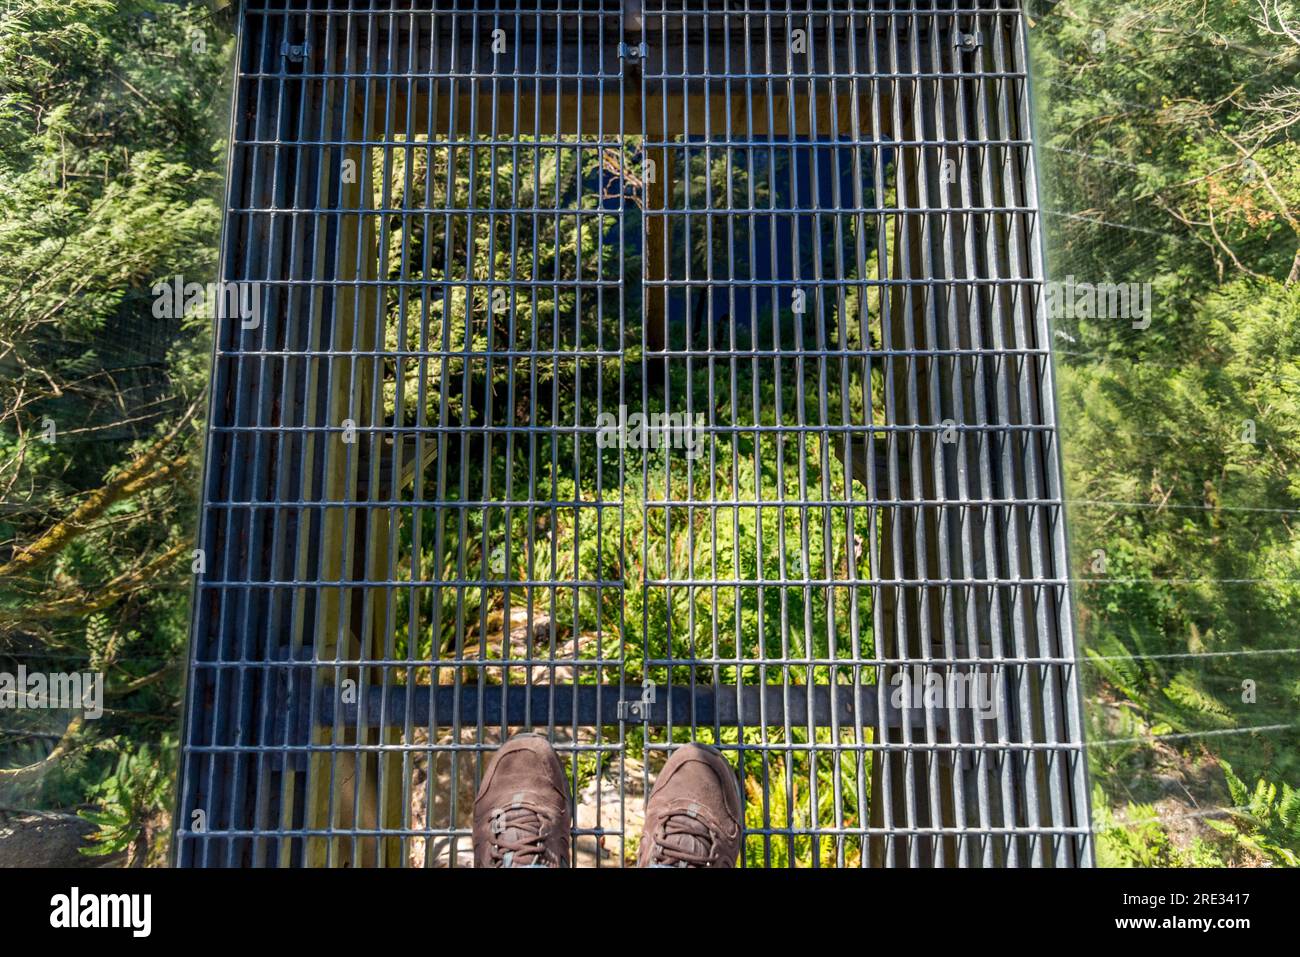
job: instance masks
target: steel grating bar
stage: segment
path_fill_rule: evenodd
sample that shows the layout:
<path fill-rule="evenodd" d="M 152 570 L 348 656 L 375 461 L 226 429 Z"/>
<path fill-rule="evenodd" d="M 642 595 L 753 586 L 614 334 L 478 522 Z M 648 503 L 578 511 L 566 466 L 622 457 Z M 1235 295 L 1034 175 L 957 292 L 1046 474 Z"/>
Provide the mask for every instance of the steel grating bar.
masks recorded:
<path fill-rule="evenodd" d="M 182 865 L 464 865 L 472 798 L 489 752 L 519 728 L 545 732 L 564 762 L 575 804 L 574 864 L 626 864 L 647 792 L 669 751 L 690 740 L 713 744 L 735 766 L 745 797 L 743 864 L 750 866 L 1066 866 L 1091 863 L 1081 711 L 1071 621 L 1023 15 L 1011 0 L 732 2 L 718 0 L 286 1 L 242 5 L 221 278 L 252 287 L 259 316 L 221 315 L 216 337 L 176 849 Z"/>
<path fill-rule="evenodd" d="M 720 727 L 753 727 L 765 719 L 780 722 L 785 704 L 776 685 L 714 686 L 694 689 L 679 687 L 668 689 L 652 703 L 632 702 L 625 717 L 619 684 L 600 685 L 557 685 L 545 699 L 532 693 L 528 686 L 506 685 L 499 689 L 467 688 L 458 693 L 455 688 L 421 686 L 393 689 L 380 695 L 367 695 L 361 703 L 340 705 L 337 696 L 327 691 L 321 694 L 316 715 L 325 722 L 333 721 L 335 708 L 341 707 L 344 723 L 353 723 L 363 710 L 368 724 L 402 723 L 408 710 L 421 714 L 432 713 L 440 723 L 448 723 L 457 708 L 484 706 L 485 722 L 518 728 L 549 727 L 558 715 L 558 724 L 576 714 L 580 726 L 615 726 L 628 719 L 654 726 L 666 726 L 695 718 L 698 723 Z M 853 687 L 844 685 L 812 685 L 806 698 L 790 698 L 791 721 L 823 727 L 858 720 L 870 726 L 878 723 L 875 698 L 861 687 L 855 700 Z M 889 708 L 885 719 L 896 728 L 903 718 L 900 709 Z M 927 716 L 913 713 L 909 718 L 923 727 Z M 946 717 L 935 717 L 941 725 Z"/>

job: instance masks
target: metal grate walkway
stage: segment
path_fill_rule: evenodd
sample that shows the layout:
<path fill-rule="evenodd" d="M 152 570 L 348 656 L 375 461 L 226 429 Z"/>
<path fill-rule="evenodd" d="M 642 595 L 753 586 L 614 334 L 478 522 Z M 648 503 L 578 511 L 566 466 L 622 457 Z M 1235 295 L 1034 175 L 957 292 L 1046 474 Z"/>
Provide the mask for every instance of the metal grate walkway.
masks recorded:
<path fill-rule="evenodd" d="M 1075 671 L 1022 15 L 1014 2 L 555 0 L 487 4 L 456 0 L 249 1 L 241 11 L 222 275 L 244 296 L 218 320 L 176 851 L 182 865 L 465 865 L 473 796 L 487 756 L 517 728 L 546 732 L 565 762 L 575 803 L 574 864 L 615 867 L 632 859 L 645 795 L 671 748 L 691 740 L 715 744 L 737 769 L 745 801 L 746 866 L 1067 866 L 1091 863 L 1078 679 Z"/>

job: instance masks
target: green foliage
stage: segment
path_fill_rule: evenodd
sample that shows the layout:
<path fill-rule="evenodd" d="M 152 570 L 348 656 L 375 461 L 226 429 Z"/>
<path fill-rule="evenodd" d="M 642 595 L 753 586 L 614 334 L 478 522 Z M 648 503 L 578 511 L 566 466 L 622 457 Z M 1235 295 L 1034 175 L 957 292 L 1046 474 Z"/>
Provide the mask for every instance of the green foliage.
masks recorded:
<path fill-rule="evenodd" d="M 734 487 L 742 500 L 800 501 L 803 487 L 827 489 L 828 497 L 864 497 L 863 489 L 845 489 L 843 467 L 814 440 L 721 432 L 697 460 L 659 450 L 601 448 L 591 435 L 565 430 L 625 405 L 652 414 L 683 408 L 689 391 L 695 411 L 733 424 L 792 425 L 799 410 L 816 408 L 830 420 L 865 421 L 864 398 L 882 383 L 862 381 L 864 363 L 855 363 L 848 389 L 827 389 L 812 376 L 774 381 L 769 369 L 672 362 L 661 387 L 641 365 L 642 300 L 638 198 L 630 198 L 620 235 L 617 214 L 595 215 L 642 176 L 642 146 L 633 136 L 620 147 L 506 151 L 426 150 L 418 138 L 406 149 L 372 151 L 362 175 L 376 204 L 388 208 L 499 206 L 502 194 L 587 216 L 479 217 L 473 234 L 461 218 L 395 216 L 388 222 L 387 274 L 391 280 L 420 280 L 429 261 L 454 283 L 495 278 L 559 280 L 560 289 L 518 290 L 498 308 L 488 287 L 454 285 L 416 303 L 399 285 L 388 293 L 385 336 L 390 349 L 444 349 L 446 358 L 394 365 L 385 396 L 384 418 L 412 427 L 423 423 L 561 426 L 524 437 L 485 434 L 443 444 L 417 495 L 439 498 L 556 500 L 561 506 L 422 511 L 420 527 L 401 527 L 399 568 L 417 568 L 432 582 L 469 578 L 489 583 L 398 593 L 398 654 L 414 649 L 421 660 L 470 657 L 498 659 L 508 652 L 505 623 L 524 613 L 542 621 L 561 658 L 577 656 L 576 683 L 668 681 L 667 667 L 646 661 L 673 658 L 673 684 L 779 681 L 780 670 L 723 663 L 729 658 L 804 657 L 823 661 L 871 654 L 870 589 L 819 589 L 799 608 L 781 588 L 646 585 L 691 578 L 781 581 L 789 574 L 845 579 L 872 534 L 869 509 L 857 509 L 850 529 L 842 511 L 723 506 L 714 513 L 663 504 L 718 498 Z M 745 812 L 758 830 L 796 831 L 755 840 L 745 849 L 750 863 L 857 863 L 866 849 L 858 835 L 816 843 L 802 831 L 835 819 L 846 829 L 864 825 L 871 757 L 792 750 L 778 756 L 746 751 L 744 776 L 753 791 Z M 746 201 L 750 174 L 690 149 L 671 200 L 678 206 Z M 804 321 L 765 305 L 732 326 L 737 348 L 791 348 L 825 334 L 810 314 Z M 694 275 L 726 274 L 726 246 L 678 222 L 673 244 Z M 708 339 L 710 323 L 688 313 L 669 327 L 670 347 L 679 350 Z M 849 667 L 790 668 L 793 682 L 850 681 Z M 461 669 L 461 681 L 524 681 L 526 669 Z M 614 279 L 621 268 L 627 297 L 572 288 L 576 280 Z M 862 325 L 847 322 L 833 333 L 852 349 L 866 348 Z M 650 750 L 640 728 L 625 729 L 628 756 L 643 760 Z M 787 744 L 831 743 L 831 731 L 793 729 Z M 746 743 L 784 742 L 783 731 L 746 729 Z M 875 225 L 870 223 L 844 238 L 876 246 Z M 592 758 L 578 761 L 578 788 L 597 772 Z M 447 681 L 451 669 L 436 665 L 416 680 Z M 848 639 L 853 614 L 859 622 L 857 647 Z M 738 744 L 737 729 L 722 729 L 723 742 Z M 861 304 L 851 295 L 844 314 L 857 316 Z M 751 185 L 765 197 L 767 174 Z M 530 587 L 538 580 L 576 585 Z M 544 355 L 504 359 L 510 351 Z"/>
<path fill-rule="evenodd" d="M 1177 854 L 1160 824 L 1154 806 L 1147 804 L 1129 805 L 1126 810 L 1131 817 L 1125 822 L 1114 817 L 1103 794 L 1098 793 L 1094 799 L 1094 824 L 1098 866 L 1106 867 L 1134 867 L 1145 868 L 1177 866 Z"/>
<path fill-rule="evenodd" d="M 6 505 L 0 523 L 0 568 L 57 530 L 62 533 L 34 564 L 0 573 L 0 668 L 95 671 L 105 675 L 107 714 L 60 738 L 22 728 L 0 739 L 0 768 L 36 768 L 16 784 L 0 783 L 0 804 L 81 809 L 100 826 L 97 854 L 130 846 L 135 857 L 156 861 L 164 828 L 146 823 L 170 810 L 170 768 L 188 618 L 188 558 L 179 563 L 181 544 L 192 537 L 200 430 L 186 411 L 199 406 L 208 375 L 207 323 L 195 318 L 154 316 L 152 285 L 178 274 L 198 283 L 214 279 L 231 40 L 212 24 L 204 5 L 143 0 L 14 0 L 0 14 L 0 489 Z M 83 522 L 64 521 L 178 425 L 181 431 L 138 485 Z M 57 763 L 42 763 L 57 741 L 63 749 Z"/>
<path fill-rule="evenodd" d="M 1260 778 L 1252 789 L 1235 774 L 1231 766 L 1224 762 L 1223 769 L 1233 804 L 1227 820 L 1210 820 L 1210 826 L 1230 837 L 1242 847 L 1274 863 L 1291 867 L 1300 866 L 1300 791 L 1284 783 L 1279 785 Z"/>
<path fill-rule="evenodd" d="M 165 826 L 156 835 L 147 831 L 160 814 L 169 808 L 174 785 L 176 740 L 168 738 L 156 750 L 146 746 L 123 745 L 112 773 L 94 786 L 87 795 L 96 807 L 78 812 L 80 817 L 96 825 L 97 829 L 81 852 L 89 856 L 107 856 L 134 850 L 140 860 L 151 855 L 157 864 L 165 852 L 167 835 Z"/>
<path fill-rule="evenodd" d="M 1094 836 L 1098 866 L 1111 868 L 1226 867 L 1229 862 L 1216 845 L 1197 836 L 1186 848 L 1180 848 L 1170 837 L 1155 806 L 1148 803 L 1129 804 L 1120 809 L 1112 809 L 1104 791 L 1099 787 L 1094 789 Z"/>
<path fill-rule="evenodd" d="M 1110 705 L 1093 716 L 1094 740 L 1117 742 L 1091 748 L 1106 853 L 1129 863 L 1170 860 L 1154 826 L 1106 816 L 1108 803 L 1129 803 L 1129 790 L 1155 787 L 1145 766 L 1196 763 L 1205 749 L 1260 778 L 1292 777 L 1300 768 L 1300 738 L 1293 729 L 1260 734 L 1216 733 L 1294 724 L 1297 680 L 1294 638 L 1300 624 L 1300 541 L 1293 531 L 1300 498 L 1300 148 L 1293 88 L 1298 47 L 1277 18 L 1296 24 L 1295 5 L 1214 4 L 1177 0 L 1065 0 L 1039 21 L 1033 34 L 1044 143 L 1051 278 L 1152 283 L 1154 308 L 1149 328 L 1114 319 L 1058 320 L 1059 389 L 1077 594 L 1090 697 Z M 1153 739 L 1174 734 L 1167 749 Z"/>

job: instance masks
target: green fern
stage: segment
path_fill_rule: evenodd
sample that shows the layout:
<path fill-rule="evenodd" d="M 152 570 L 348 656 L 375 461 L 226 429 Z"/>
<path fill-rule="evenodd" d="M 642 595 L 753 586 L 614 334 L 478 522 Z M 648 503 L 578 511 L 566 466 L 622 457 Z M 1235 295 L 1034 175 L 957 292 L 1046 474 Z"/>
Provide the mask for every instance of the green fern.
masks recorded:
<path fill-rule="evenodd" d="M 120 754 L 114 773 L 95 788 L 91 795 L 98 807 L 78 812 L 80 817 L 95 825 L 97 829 L 89 838 L 90 844 L 79 849 L 83 855 L 97 857 L 127 852 L 142 853 L 138 844 L 144 832 L 147 819 L 165 808 L 171 775 L 170 748 L 157 755 L 147 746 L 141 746 L 136 750 L 126 750 Z"/>
<path fill-rule="evenodd" d="M 1210 826 L 1233 839 L 1240 846 L 1277 864 L 1293 867 L 1300 867 L 1300 791 L 1285 783 L 1279 785 L 1260 778 L 1253 789 L 1238 777 L 1227 762 L 1221 762 L 1234 807 L 1230 810 L 1228 820 L 1209 820 Z"/>
<path fill-rule="evenodd" d="M 1121 868 L 1125 867 L 1144 868 L 1177 866 L 1180 862 L 1176 850 L 1158 821 L 1154 806 L 1149 804 L 1131 804 L 1127 806 L 1124 820 L 1119 819 L 1108 806 L 1104 794 L 1099 787 L 1094 790 L 1093 812 L 1098 864 L 1103 867 Z"/>
<path fill-rule="evenodd" d="M 1165 697 L 1179 707 L 1183 713 L 1179 722 L 1185 726 L 1205 723 L 1224 728 L 1231 727 L 1236 723 L 1230 710 L 1211 694 L 1200 687 L 1198 676 L 1188 671 L 1180 671 L 1163 690 Z"/>
<path fill-rule="evenodd" d="M 1145 698 L 1147 679 L 1141 663 L 1114 633 L 1104 633 L 1097 637 L 1093 646 L 1085 651 L 1103 678 L 1128 699 L 1137 702 Z"/>

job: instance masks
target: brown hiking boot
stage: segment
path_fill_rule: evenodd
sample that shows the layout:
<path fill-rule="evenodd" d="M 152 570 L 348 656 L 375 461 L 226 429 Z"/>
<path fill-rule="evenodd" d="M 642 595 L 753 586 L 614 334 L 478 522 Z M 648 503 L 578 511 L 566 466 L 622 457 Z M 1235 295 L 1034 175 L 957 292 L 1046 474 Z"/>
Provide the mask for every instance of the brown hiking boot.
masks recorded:
<path fill-rule="evenodd" d="M 562 765 L 547 740 L 537 734 L 520 734 L 513 737 L 494 754 L 487 766 L 474 805 L 473 844 L 476 867 L 568 867 L 570 858 L 571 818 L 568 789 Z"/>
<path fill-rule="evenodd" d="M 740 846 L 741 800 L 734 772 L 722 756 L 712 748 L 691 744 L 676 750 L 660 772 L 646 807 L 645 823 L 637 860 L 640 867 L 671 867 L 730 868 L 735 866 Z"/>

